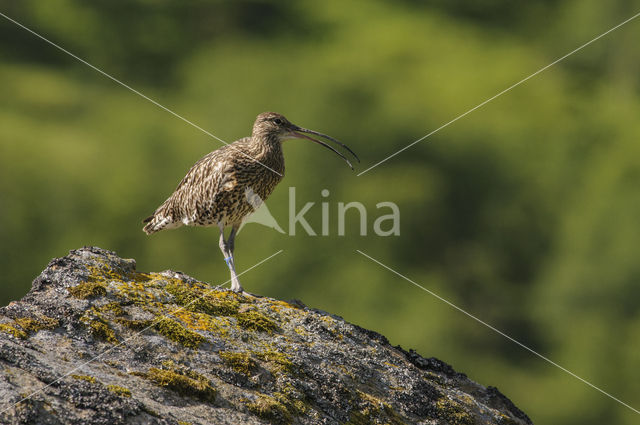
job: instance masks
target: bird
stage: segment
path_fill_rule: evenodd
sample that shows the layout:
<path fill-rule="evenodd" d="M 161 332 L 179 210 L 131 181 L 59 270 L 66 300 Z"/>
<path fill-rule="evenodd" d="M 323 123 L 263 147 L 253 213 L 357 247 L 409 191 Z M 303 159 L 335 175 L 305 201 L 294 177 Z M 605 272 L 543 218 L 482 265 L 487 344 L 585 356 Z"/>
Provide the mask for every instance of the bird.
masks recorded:
<path fill-rule="evenodd" d="M 234 249 L 236 235 L 244 219 L 253 212 L 256 195 L 262 203 L 267 198 L 284 176 L 285 164 L 282 146 L 283 142 L 290 139 L 304 139 L 317 143 L 338 155 L 353 169 L 353 165 L 345 155 L 319 138 L 332 142 L 345 149 L 359 162 L 359 158 L 347 145 L 325 134 L 297 126 L 291 122 L 281 114 L 273 112 L 265 112 L 258 115 L 253 125 L 251 136 L 242 138 L 209 153 L 196 162 L 190 169 L 174 191 L 155 211 L 152 215 L 143 220 L 145 233 L 150 234 L 183 226 L 217 226 L 220 232 L 219 246 L 231 275 L 231 290 L 237 293 L 246 293 L 239 281 L 235 268 Z M 225 240 L 225 230 L 231 227 L 229 235 Z"/>

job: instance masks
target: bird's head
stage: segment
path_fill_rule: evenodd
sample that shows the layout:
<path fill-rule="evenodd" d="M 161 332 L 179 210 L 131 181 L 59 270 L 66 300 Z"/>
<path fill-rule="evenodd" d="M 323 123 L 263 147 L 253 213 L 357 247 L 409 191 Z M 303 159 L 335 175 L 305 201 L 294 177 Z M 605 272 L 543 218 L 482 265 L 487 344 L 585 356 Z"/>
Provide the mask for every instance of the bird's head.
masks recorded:
<path fill-rule="evenodd" d="M 306 139 L 317 143 L 334 152 L 346 161 L 349 166 L 353 169 L 351 162 L 341 153 L 326 143 L 311 137 L 307 134 L 311 134 L 333 142 L 346 149 L 358 162 L 360 161 L 356 154 L 347 146 L 341 142 L 327 135 L 311 130 L 300 127 L 292 123 L 282 115 L 274 112 L 264 112 L 259 115 L 254 123 L 252 136 L 262 138 L 268 141 L 281 143 L 285 140 L 290 139 Z"/>

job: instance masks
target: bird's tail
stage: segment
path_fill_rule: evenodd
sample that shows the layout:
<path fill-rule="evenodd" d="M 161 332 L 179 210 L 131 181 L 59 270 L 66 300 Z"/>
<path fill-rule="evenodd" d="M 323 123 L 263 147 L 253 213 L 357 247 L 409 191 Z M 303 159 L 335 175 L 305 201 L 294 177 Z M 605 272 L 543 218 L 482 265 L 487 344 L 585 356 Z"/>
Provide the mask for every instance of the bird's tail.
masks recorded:
<path fill-rule="evenodd" d="M 143 223 L 148 223 L 144 226 L 143 231 L 147 234 L 151 234 L 167 228 L 176 227 L 174 224 L 173 218 L 159 214 L 154 215 L 150 216 L 143 220 Z"/>

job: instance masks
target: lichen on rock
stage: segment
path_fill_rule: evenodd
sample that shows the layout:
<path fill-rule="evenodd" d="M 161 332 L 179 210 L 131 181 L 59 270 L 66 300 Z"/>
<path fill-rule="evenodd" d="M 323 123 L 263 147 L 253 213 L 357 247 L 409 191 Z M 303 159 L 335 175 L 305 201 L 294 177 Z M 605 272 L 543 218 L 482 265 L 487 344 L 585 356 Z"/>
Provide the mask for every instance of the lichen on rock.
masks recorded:
<path fill-rule="evenodd" d="M 268 395 L 261 394 L 253 401 L 246 404 L 248 410 L 260 418 L 276 424 L 290 423 L 292 419 L 291 415 L 286 406 L 273 397 Z"/>
<path fill-rule="evenodd" d="M 253 359 L 249 353 L 245 353 L 227 352 L 222 351 L 218 353 L 225 363 L 236 372 L 249 376 L 252 371 L 256 368 L 256 363 Z"/>
<path fill-rule="evenodd" d="M 112 252 L 88 246 L 52 261 L 34 282 L 32 289 L 23 299 L 0 309 L 0 423 L 191 424 L 375 424 L 531 424 L 529 418 L 493 387 L 485 387 L 468 379 L 445 363 L 391 346 L 383 336 L 348 323 L 341 318 L 292 302 L 246 296 L 214 288 L 179 272 L 138 273 L 134 260 L 122 259 Z M 24 394 L 35 394 L 24 401 Z"/>
<path fill-rule="evenodd" d="M 11 335 L 17 338 L 26 339 L 30 334 L 35 333 L 41 330 L 51 330 L 55 328 L 59 325 L 59 320 L 45 316 L 44 315 L 35 318 L 31 317 L 19 317 L 14 319 L 10 322 L 4 323 L 0 323 L 0 331 Z"/>
<path fill-rule="evenodd" d="M 121 396 L 126 397 L 131 397 L 131 391 L 128 389 L 124 387 L 117 385 L 107 385 L 107 389 L 112 392 Z"/>
<path fill-rule="evenodd" d="M 138 374 L 138 376 L 142 376 L 160 386 L 168 388 L 183 396 L 192 397 L 211 402 L 215 401 L 217 391 L 206 377 L 186 368 L 178 368 L 170 361 L 164 363 L 161 368 L 150 368 L 147 373 Z"/>

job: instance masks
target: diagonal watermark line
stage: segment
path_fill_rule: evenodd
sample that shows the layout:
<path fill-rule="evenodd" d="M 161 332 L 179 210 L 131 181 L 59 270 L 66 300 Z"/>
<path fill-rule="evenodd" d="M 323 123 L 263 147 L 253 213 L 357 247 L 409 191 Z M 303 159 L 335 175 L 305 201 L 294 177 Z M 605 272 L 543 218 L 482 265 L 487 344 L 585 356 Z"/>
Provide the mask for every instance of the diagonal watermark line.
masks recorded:
<path fill-rule="evenodd" d="M 212 292 L 225 286 L 231 281 L 230 279 L 225 282 L 207 291 L 201 296 L 178 308 L 155 319 L 151 324 L 120 342 L 104 351 L 96 356 L 77 366 L 70 371 L 43 387 L 31 393 L 26 396 L 0 412 L 1 415 L 21 403 L 42 392 L 77 371 L 108 353 L 140 335 L 157 324 L 162 320 L 183 310 L 192 304 L 200 300 Z M 240 276 L 248 272 L 264 263 L 283 252 L 282 249 L 267 257 L 237 275 Z"/>
<path fill-rule="evenodd" d="M 554 61 L 500 92 L 439 127 L 404 147 L 356 175 L 360 176 L 406 150 L 425 139 L 445 128 L 451 124 L 471 113 L 516 87 L 539 74 L 563 60 L 619 28 L 636 18 L 640 16 L 640 12 L 631 17 L 575 49 Z"/>
<path fill-rule="evenodd" d="M 91 68 L 97 72 L 108 78 L 148 101 L 209 136 L 228 146 L 248 158 L 258 163 L 267 169 L 282 177 L 282 174 L 242 151 L 189 120 L 142 93 L 97 67 L 86 61 L 57 44 L 31 29 L 1 12 L 0 13 L 1 16 L 49 44 Z"/>
<path fill-rule="evenodd" d="M 377 260 L 360 250 L 355 250 L 360 254 L 407 281 L 464 314 L 474 320 L 485 326 L 540 358 L 570 375 L 575 378 L 636 413 L 640 415 L 640 411 L 603 390 L 560 365 L 518 341 L 501 331 L 447 300 L 405 276 L 388 266 Z"/>

